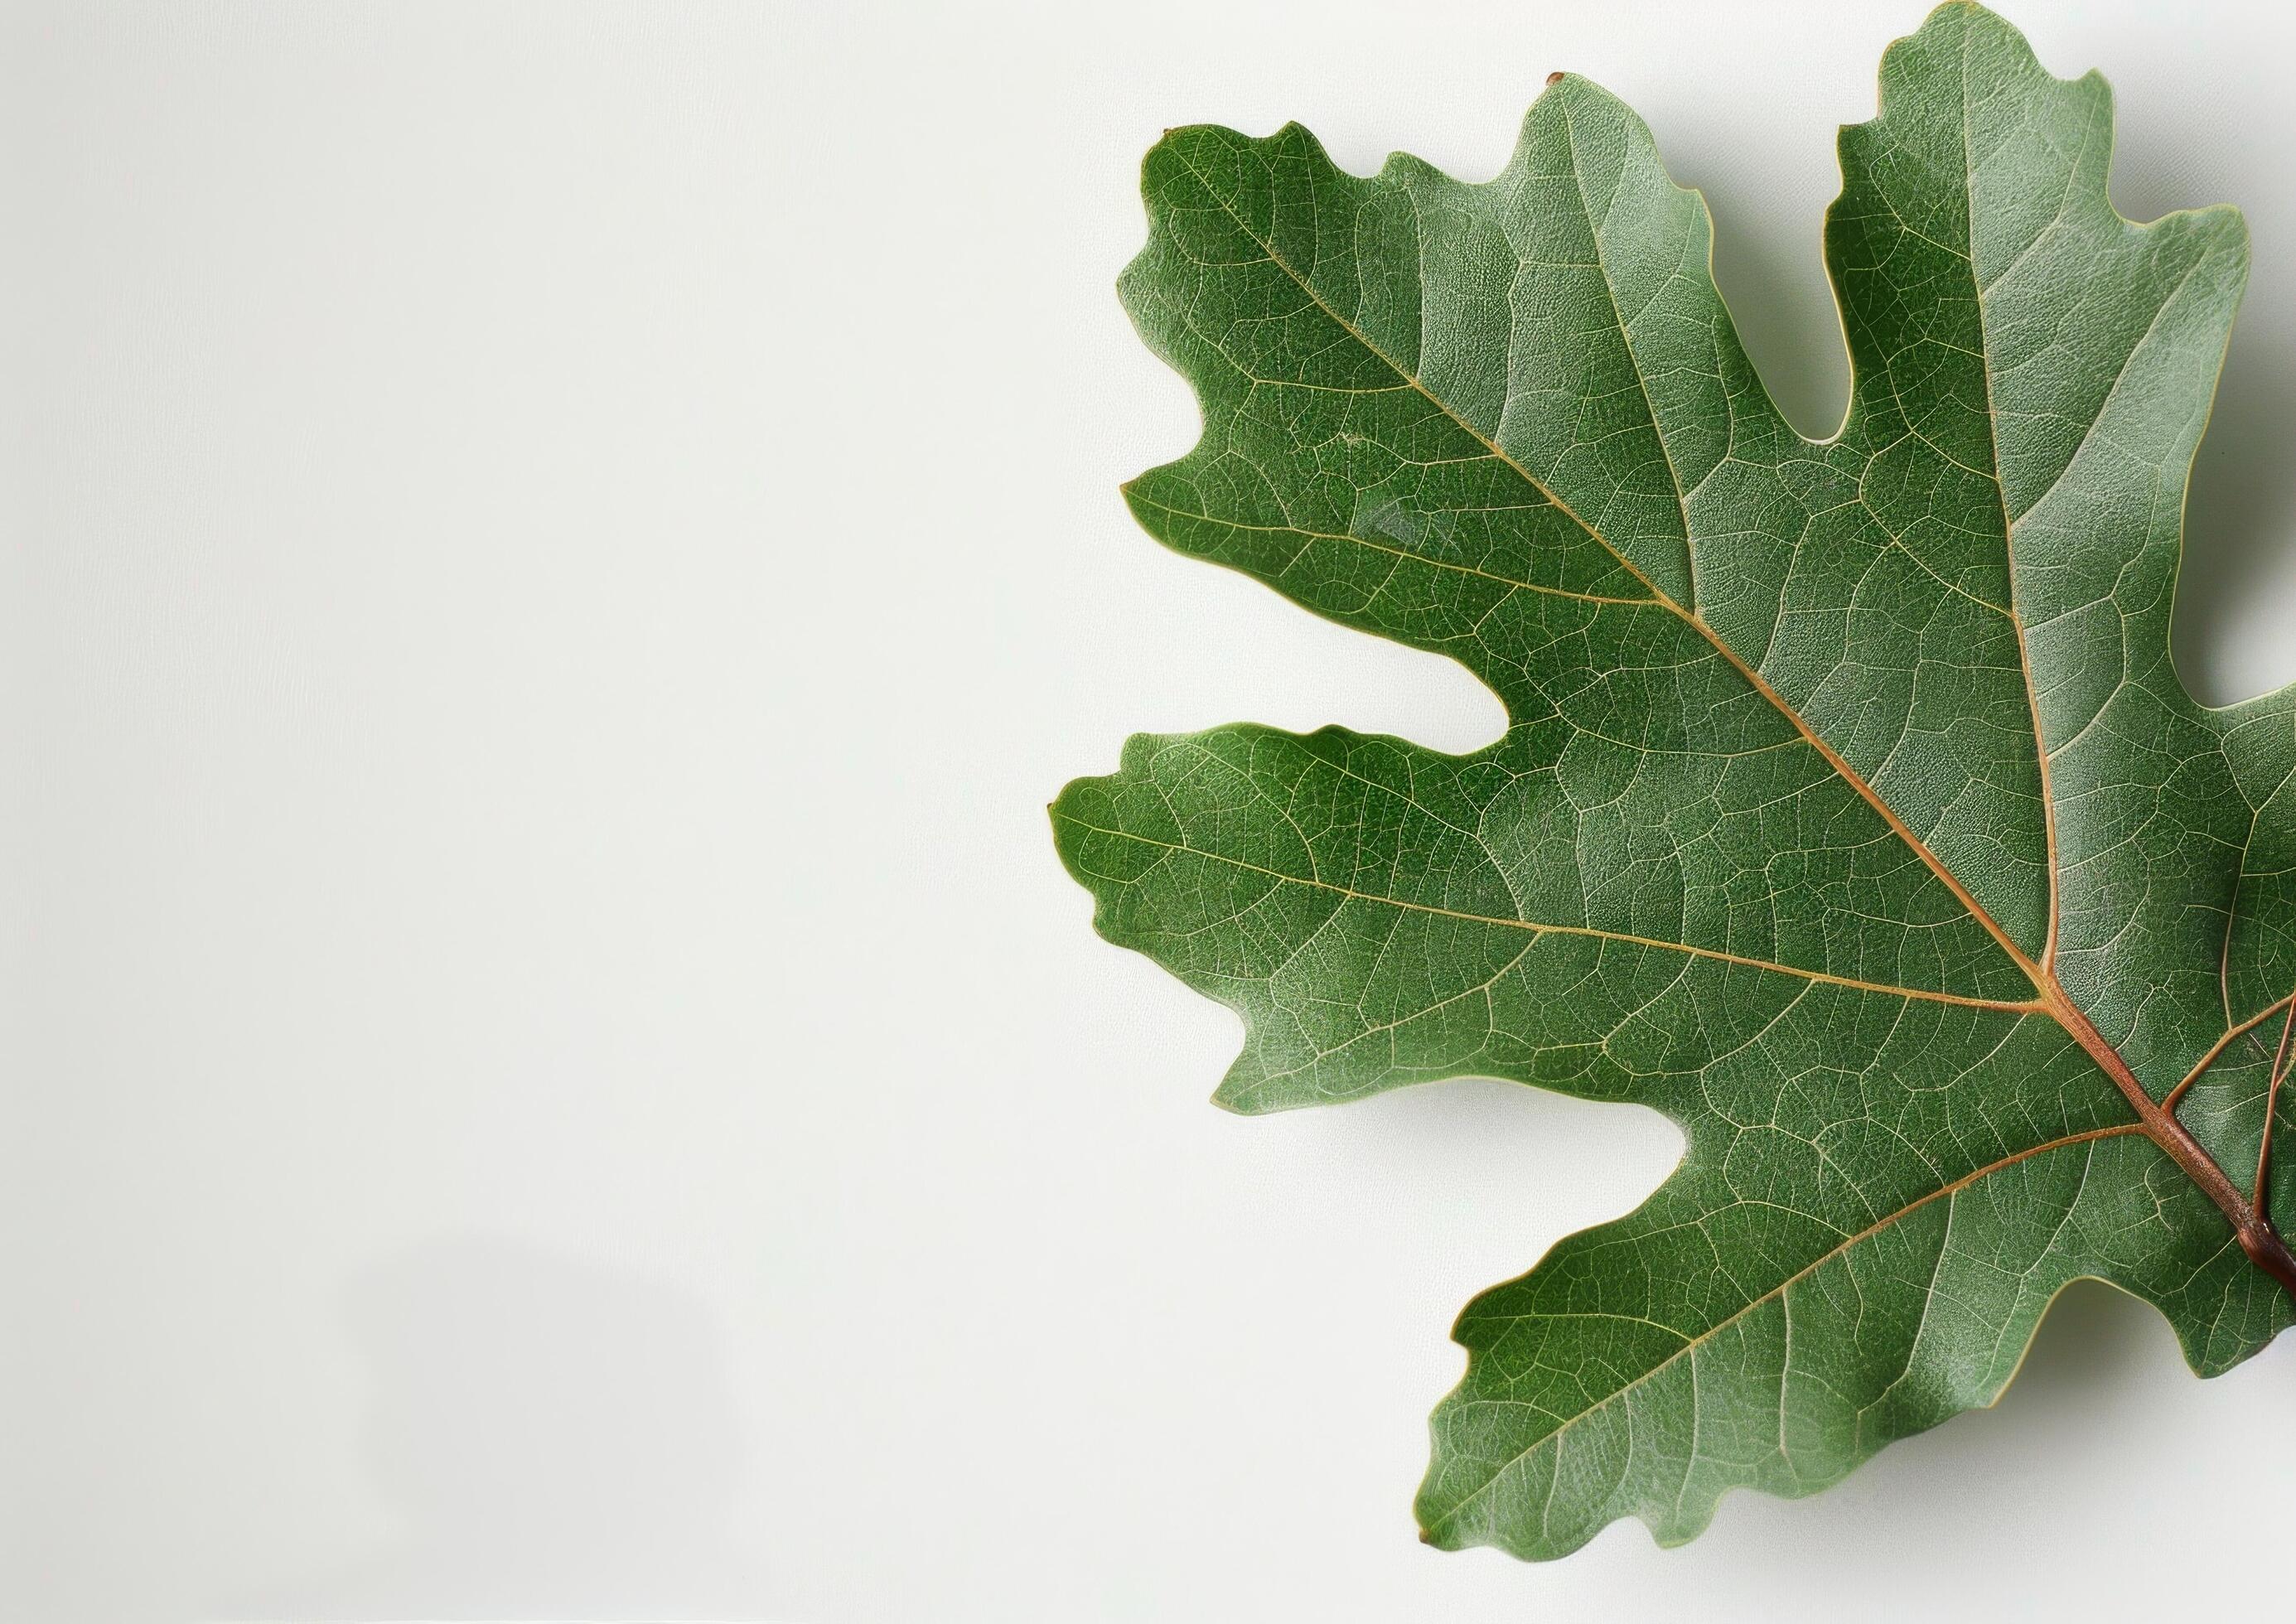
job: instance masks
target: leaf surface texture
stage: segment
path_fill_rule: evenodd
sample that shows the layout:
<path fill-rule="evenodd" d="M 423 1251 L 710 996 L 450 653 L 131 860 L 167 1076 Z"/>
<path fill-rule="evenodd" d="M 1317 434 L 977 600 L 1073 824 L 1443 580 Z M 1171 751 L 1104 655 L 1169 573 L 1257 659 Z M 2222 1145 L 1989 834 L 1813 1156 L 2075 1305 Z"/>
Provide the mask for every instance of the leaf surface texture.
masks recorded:
<path fill-rule="evenodd" d="M 1505 171 L 1469 185 L 1403 155 L 1367 179 L 1338 169 L 1307 131 L 1173 130 L 1144 163 L 1150 241 L 1120 284 L 1138 330 L 1196 389 L 1201 443 L 1127 488 L 1139 522 L 1173 548 L 1252 575 L 1321 616 L 1459 660 L 1505 703 L 1504 738 L 1465 757 L 1333 728 L 1303 736 L 1249 725 L 1131 742 L 1118 773 L 1070 784 L 1052 809 L 1061 856 L 1097 898 L 1096 926 L 1243 1014 L 1248 1038 L 1218 1097 L 1242 1112 L 1322 1103 L 1469 1074 L 1661 1110 L 1686 1138 L 1679 1169 L 1631 1216 L 1571 1236 L 1462 1315 L 1467 1375 L 1438 1410 L 1418 1519 L 1431 1541 L 1554 1557 L 1628 1515 L 1670 1544 L 1694 1536 L 1733 1487 L 1796 1496 L 1832 1483 L 1882 1445 L 1998 1396 L 2056 1292 L 2093 1275 L 2153 1303 L 2204 1374 L 2255 1353 L 2290 1319 L 2290 1302 L 2129 1097 L 2166 1100 L 2236 1185 L 2256 1169 L 2296 951 L 2296 691 L 2210 710 L 2186 694 L 2169 655 L 2185 486 L 2247 270 L 2244 226 L 2223 207 L 2131 225 L 2107 201 L 2112 109 L 2101 78 L 2054 79 L 1999 18 L 1955 4 L 1884 55 L 1879 117 L 1841 134 L 1843 185 L 1824 237 L 1854 367 L 1844 426 L 1815 443 L 1785 422 L 1746 357 L 1712 279 L 1704 201 L 1671 182 L 1642 120 L 1589 81 L 1563 76 L 1536 101 Z M 2118 1082 L 2072 1027 L 2085 1020 L 2134 1083 Z"/>

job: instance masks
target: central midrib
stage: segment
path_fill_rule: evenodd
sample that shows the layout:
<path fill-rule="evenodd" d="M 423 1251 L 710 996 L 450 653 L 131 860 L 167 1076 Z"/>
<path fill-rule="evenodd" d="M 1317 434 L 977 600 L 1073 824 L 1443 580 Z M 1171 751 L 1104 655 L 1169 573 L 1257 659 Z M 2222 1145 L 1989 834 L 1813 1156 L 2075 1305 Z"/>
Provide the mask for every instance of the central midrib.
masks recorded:
<path fill-rule="evenodd" d="M 2296 1295 L 2296 1264 L 2260 1205 L 2246 1203 L 2216 1158 L 2151 1092 L 2064 987 L 2054 970 L 2061 914 L 2057 822 L 2050 772 L 2050 759 L 2019 600 L 2014 538 L 2015 525 L 2061 483 L 2088 442 L 2126 372 L 2183 284 L 2165 298 L 2145 333 L 2139 336 L 2072 455 L 2046 490 L 2013 516 L 2001 467 L 1999 421 L 1994 404 L 1990 322 L 1984 280 L 1976 261 L 1976 166 L 1969 114 L 1971 33 L 1965 27 L 1962 36 L 1961 78 L 1964 263 L 1980 326 L 1978 363 L 1984 395 L 1987 432 L 1999 508 L 2010 605 L 2034 747 L 2043 813 L 2047 902 L 2044 948 L 2038 966 L 2019 955 L 2049 1013 L 2127 1098 L 2144 1132 L 2219 1209 L 2259 1267 L 2267 1266 L 2260 1247 L 2277 1255 L 2267 1269 Z M 2169 1097 L 2173 1100 L 2209 1062 L 2204 1059 Z M 2258 1177 L 2260 1193 L 2265 1152 L 2259 1152 Z"/>

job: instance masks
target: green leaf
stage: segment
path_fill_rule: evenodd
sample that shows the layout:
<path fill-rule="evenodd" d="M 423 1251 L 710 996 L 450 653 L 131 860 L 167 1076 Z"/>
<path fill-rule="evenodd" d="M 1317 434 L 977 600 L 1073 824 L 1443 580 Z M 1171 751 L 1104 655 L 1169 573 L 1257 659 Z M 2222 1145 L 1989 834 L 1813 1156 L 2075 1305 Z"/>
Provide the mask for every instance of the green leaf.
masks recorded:
<path fill-rule="evenodd" d="M 1248 1038 L 1218 1097 L 1234 1111 L 1270 1111 L 1472 1073 L 1661 1110 L 1687 1141 L 1680 1168 L 1630 1217 L 1572 1236 L 1463 1313 L 1465 1380 L 1440 1406 L 1417 1516 L 1431 1542 L 1554 1557 L 1628 1515 L 1669 1544 L 1695 1535 L 1732 1487 L 1795 1496 L 1831 1484 L 1884 1444 L 1997 1397 L 2058 1291 L 2098 1276 L 2157 1306 L 2202 1374 L 2249 1357 L 2290 1321 L 2296 1266 L 2263 1211 L 2288 1179 L 2263 1151 L 2296 958 L 2296 689 L 2218 710 L 2187 695 L 2169 655 L 2185 483 L 2246 274 L 2243 221 L 2221 207 L 2132 226 L 2107 201 L 2112 106 L 2102 79 L 2055 80 L 1990 12 L 1954 4 L 1884 55 L 1879 118 L 1844 130 L 1824 247 L 1853 357 L 1852 403 L 1837 436 L 1814 444 L 1787 425 L 1749 363 L 1710 276 L 1709 212 L 1668 176 L 1642 120 L 1585 79 L 1552 80 L 1497 179 L 1471 186 L 1401 155 L 1367 180 L 1339 170 L 1306 131 L 1174 130 L 1145 160 L 1150 241 L 1120 284 L 1140 332 L 1195 386 L 1206 426 L 1197 447 L 1127 488 L 1135 514 L 1169 546 L 1253 575 L 1322 616 L 1459 660 L 1505 701 L 1505 737 L 1465 757 L 1333 728 L 1303 737 L 1250 725 L 1131 742 L 1116 775 L 1071 783 L 1052 808 L 1062 857 L 1097 898 L 1097 928 L 1243 1014 Z"/>

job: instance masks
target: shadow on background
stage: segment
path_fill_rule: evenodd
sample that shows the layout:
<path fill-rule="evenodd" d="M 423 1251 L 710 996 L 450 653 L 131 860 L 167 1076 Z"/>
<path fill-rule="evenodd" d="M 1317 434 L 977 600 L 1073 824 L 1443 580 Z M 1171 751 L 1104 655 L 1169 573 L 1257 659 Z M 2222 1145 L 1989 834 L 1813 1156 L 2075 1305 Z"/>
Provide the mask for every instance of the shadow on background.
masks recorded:
<path fill-rule="evenodd" d="M 2019 1374 L 1993 1409 L 1967 1412 L 1929 1431 L 1893 1443 L 1838 1483 L 1810 1497 L 1788 1501 L 1743 1490 L 1726 1496 L 1712 1529 L 1683 1554 L 1664 1557 L 1683 1564 L 1686 1586 L 1750 1562 L 1767 1573 L 1784 1616 L 1816 1616 L 1872 1580 L 1877 1554 L 1928 1550 L 1942 1554 L 2000 1553 L 2005 1544 L 2046 1546 L 2057 1492 L 2069 1480 L 2123 1485 L 2145 1477 L 2158 1432 L 2174 1430 L 2161 1402 L 2165 1383 L 2202 1385 L 2185 1373 L 2167 1325 L 2152 1308 L 2099 1282 L 2085 1280 L 2069 1285 L 2047 1312 Z M 1602 1536 L 1620 1546 L 1640 1547 L 1648 1536 L 1628 1526 Z"/>
<path fill-rule="evenodd" d="M 2296 545 L 2296 459 L 2292 459 L 2290 424 L 2296 420 L 2296 334 L 2286 322 L 2266 322 L 2251 308 L 2236 324 L 2211 419 L 2196 458 L 2186 512 L 2185 566 L 2179 579 L 2173 641 L 2176 667 L 2192 692 L 2205 702 L 2221 705 L 2250 697 L 2259 685 L 2234 670 L 2223 652 L 2260 584 L 2274 573 L 2284 550 Z M 2252 285 L 2244 305 L 2254 307 L 2260 291 Z"/>
<path fill-rule="evenodd" d="M 372 1478 L 404 1525 L 399 1544 L 373 1558 L 248 1599 L 242 1616 L 258 1619 L 751 1618 L 765 1600 L 763 1577 L 728 1538 L 727 1510 L 744 1468 L 742 1422 L 726 1374 L 719 1329 L 699 1301 L 660 1282 L 500 1238 L 462 1237 L 428 1242 L 361 1269 L 349 1284 L 347 1319 L 373 1382 L 365 1432 Z"/>
<path fill-rule="evenodd" d="M 2014 1381 L 1992 1410 L 1988 1428 L 2004 1434 L 2054 1434 L 2129 1403 L 2147 1374 L 2167 1365 L 2182 1371 L 2182 1359 L 2166 1320 L 2150 1306 L 2096 1279 L 2080 1279 L 2070 1284 L 2046 1311 Z M 2021 1437 L 1984 1440 L 1988 1448 L 2045 1448 L 2038 1439 Z"/>

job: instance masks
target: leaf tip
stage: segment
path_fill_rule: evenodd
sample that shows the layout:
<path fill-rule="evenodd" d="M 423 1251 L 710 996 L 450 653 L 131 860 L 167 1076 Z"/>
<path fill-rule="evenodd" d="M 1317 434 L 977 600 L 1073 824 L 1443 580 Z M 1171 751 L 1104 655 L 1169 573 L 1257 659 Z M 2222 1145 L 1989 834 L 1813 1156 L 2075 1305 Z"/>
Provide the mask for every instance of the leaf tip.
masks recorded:
<path fill-rule="evenodd" d="M 1553 86 L 1562 82 L 1567 76 L 1565 70 L 1557 70 L 1550 73 L 1546 78 L 1545 82 L 1547 86 Z"/>

